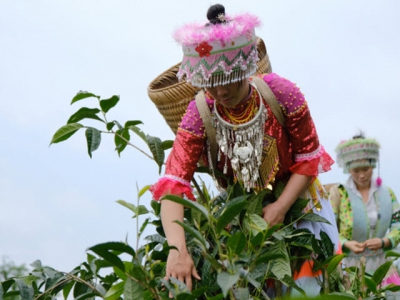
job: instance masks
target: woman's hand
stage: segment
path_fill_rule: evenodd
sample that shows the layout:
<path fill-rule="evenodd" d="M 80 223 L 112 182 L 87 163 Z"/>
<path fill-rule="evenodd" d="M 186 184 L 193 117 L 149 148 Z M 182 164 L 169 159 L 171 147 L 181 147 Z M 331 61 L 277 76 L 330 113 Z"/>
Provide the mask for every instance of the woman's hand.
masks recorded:
<path fill-rule="evenodd" d="M 177 248 L 175 249 L 171 249 L 167 260 L 165 280 L 168 280 L 173 277 L 185 283 L 191 291 L 192 287 L 192 276 L 200 281 L 200 277 L 196 270 L 192 259 L 187 250 L 186 246 L 184 230 L 176 221 L 183 222 L 184 210 L 183 205 L 167 200 L 162 200 L 161 205 L 161 218 L 169 246 Z M 168 294 L 172 299 L 172 293 Z"/>
<path fill-rule="evenodd" d="M 282 224 L 284 221 L 285 215 L 287 211 L 283 208 L 281 206 L 278 202 L 274 202 L 274 203 L 269 204 L 263 208 L 263 219 L 265 220 L 269 227 L 271 227 L 277 224 Z"/>
<path fill-rule="evenodd" d="M 168 256 L 166 268 L 166 275 L 163 279 L 168 280 L 173 277 L 186 284 L 190 291 L 192 290 L 192 275 L 195 279 L 199 280 L 201 279 L 197 272 L 192 259 L 188 252 L 186 251 L 171 250 Z M 172 296 L 170 293 L 170 297 Z"/>
<path fill-rule="evenodd" d="M 380 238 L 371 238 L 373 239 L 366 240 L 364 243 L 366 248 L 368 248 L 370 250 L 378 250 L 382 248 L 382 239 Z"/>
<path fill-rule="evenodd" d="M 273 226 L 277 224 L 283 224 L 285 216 L 287 212 L 299 196 L 306 188 L 312 178 L 313 177 L 299 174 L 292 174 L 284 189 L 282 193 L 279 197 L 275 202 L 268 205 L 263 208 L 263 216 L 264 220 L 268 223 L 269 227 Z"/>
<path fill-rule="evenodd" d="M 357 254 L 362 253 L 365 249 L 365 243 L 366 242 L 362 243 L 355 241 L 349 241 L 345 243 L 344 246 L 346 248 Z"/>

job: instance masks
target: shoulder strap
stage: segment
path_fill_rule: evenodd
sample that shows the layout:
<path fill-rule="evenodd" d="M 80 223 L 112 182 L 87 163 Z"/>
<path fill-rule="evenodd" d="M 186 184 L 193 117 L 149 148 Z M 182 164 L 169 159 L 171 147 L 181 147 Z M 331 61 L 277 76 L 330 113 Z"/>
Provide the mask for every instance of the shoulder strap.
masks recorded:
<path fill-rule="evenodd" d="M 285 121 L 285 117 L 281 108 L 278 101 L 268 85 L 263 79 L 257 76 L 251 76 L 252 82 L 254 83 L 264 99 L 267 103 L 280 124 L 284 126 Z"/>
<path fill-rule="evenodd" d="M 214 168 L 216 167 L 217 157 L 218 148 L 216 140 L 216 127 L 212 126 L 212 122 L 211 113 L 209 108 L 205 99 L 205 95 L 203 90 L 200 90 L 195 97 L 196 104 L 204 125 L 208 142 L 210 147 L 211 159 L 213 166 L 209 166 Z"/>

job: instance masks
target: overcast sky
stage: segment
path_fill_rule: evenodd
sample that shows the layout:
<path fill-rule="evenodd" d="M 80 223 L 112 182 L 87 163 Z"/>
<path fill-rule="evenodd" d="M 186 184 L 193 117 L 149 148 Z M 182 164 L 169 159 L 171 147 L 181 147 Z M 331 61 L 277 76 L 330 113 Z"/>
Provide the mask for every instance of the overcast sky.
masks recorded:
<path fill-rule="evenodd" d="M 136 184 L 140 187 L 156 182 L 159 177 L 156 164 L 133 148 L 127 148 L 118 158 L 111 136 L 103 135 L 102 144 L 90 160 L 86 150 L 84 131 L 79 132 L 66 142 L 48 146 L 53 135 L 81 106 L 96 107 L 95 99 L 89 99 L 70 105 L 71 99 L 82 89 L 106 98 L 120 94 L 120 103 L 108 113 L 108 120 L 143 120 L 143 132 L 166 139 L 173 139 L 173 134 L 147 95 L 147 86 L 155 77 L 182 59 L 181 48 L 172 40 L 171 33 L 177 26 L 194 21 L 204 21 L 207 8 L 214 2 L 181 0 L 160 1 L 63 0 L 11 1 L 2 0 L 0 4 L 0 202 L 0 256 L 5 256 L 19 264 L 29 264 L 37 259 L 61 271 L 69 271 L 86 259 L 86 249 L 98 243 L 126 240 L 134 246 L 136 227 L 130 211 L 115 202 L 119 199 L 136 203 Z M 250 12 L 258 15 L 264 24 L 256 33 L 265 41 L 274 72 L 298 84 L 306 97 L 322 143 L 335 159 L 334 149 L 341 140 L 350 138 L 361 130 L 381 143 L 381 178 L 400 196 L 397 170 L 400 166 L 399 152 L 400 70 L 399 20 L 400 1 L 340 0 L 323 1 L 317 0 L 226 0 L 219 2 L 225 5 L 228 13 Z M 320 176 L 323 183 L 343 181 L 347 178 L 335 164 L 331 171 Z M 150 194 L 144 194 L 141 203 L 149 207 Z M 134 135 L 134 143 L 145 150 L 146 146 Z"/>

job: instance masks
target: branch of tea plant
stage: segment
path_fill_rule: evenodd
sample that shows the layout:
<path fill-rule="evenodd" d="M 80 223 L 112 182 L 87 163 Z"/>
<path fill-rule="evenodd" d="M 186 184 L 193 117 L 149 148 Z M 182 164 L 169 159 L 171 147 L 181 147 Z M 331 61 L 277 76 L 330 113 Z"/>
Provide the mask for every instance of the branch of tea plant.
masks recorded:
<path fill-rule="evenodd" d="M 83 284 L 87 286 L 92 290 L 98 295 L 100 296 L 102 295 L 94 286 L 90 284 L 86 281 L 72 274 L 64 272 L 59 272 L 62 273 L 63 273 L 69 277 L 62 281 L 61 281 L 47 290 L 45 291 L 37 297 L 34 299 L 37 300 L 50 291 L 54 290 L 54 289 L 63 284 L 71 280 L 74 280 Z"/>
<path fill-rule="evenodd" d="M 40 298 L 44 295 L 61 285 L 73 279 L 69 278 L 68 278 L 66 279 L 61 281 L 57 284 L 53 286 L 47 290 L 45 290 L 42 294 L 38 295 L 35 299 L 36 300 Z"/>
<path fill-rule="evenodd" d="M 205 202 L 207 201 L 205 196 L 197 182 L 195 178 L 193 177 L 192 181 L 201 199 L 202 199 L 203 203 L 207 203 Z"/>
<path fill-rule="evenodd" d="M 299 218 L 293 221 L 280 229 L 278 230 L 281 231 L 287 228 L 292 226 L 303 218 L 304 218 L 304 217 L 306 213 L 303 213 Z M 317 206 L 315 205 L 313 206 L 308 210 L 310 211 Z"/>
<path fill-rule="evenodd" d="M 154 160 L 154 158 L 139 148 L 133 144 L 128 140 L 127 140 L 122 136 L 113 131 L 101 131 L 99 132 L 105 133 L 117 135 L 117 136 L 126 142 L 127 142 L 127 144 L 131 146 L 140 152 L 145 155 L 149 158 L 153 160 Z"/>

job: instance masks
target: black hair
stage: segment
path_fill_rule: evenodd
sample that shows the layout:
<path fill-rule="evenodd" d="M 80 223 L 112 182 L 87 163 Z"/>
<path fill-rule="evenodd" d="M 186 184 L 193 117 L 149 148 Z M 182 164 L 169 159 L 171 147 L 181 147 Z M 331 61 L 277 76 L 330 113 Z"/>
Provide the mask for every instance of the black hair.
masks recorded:
<path fill-rule="evenodd" d="M 365 139 L 365 136 L 363 132 L 361 130 L 357 135 L 353 136 L 353 139 Z"/>
<path fill-rule="evenodd" d="M 210 6 L 207 12 L 207 19 L 209 20 L 210 24 L 217 24 L 226 23 L 225 19 L 217 18 L 222 15 L 225 16 L 225 8 L 223 5 L 219 4 L 215 4 L 215 5 Z"/>

